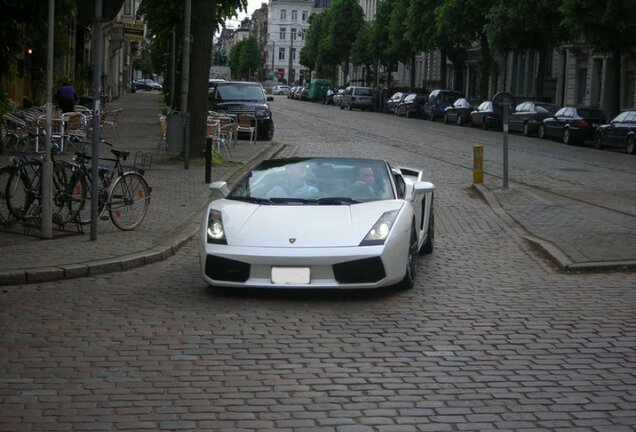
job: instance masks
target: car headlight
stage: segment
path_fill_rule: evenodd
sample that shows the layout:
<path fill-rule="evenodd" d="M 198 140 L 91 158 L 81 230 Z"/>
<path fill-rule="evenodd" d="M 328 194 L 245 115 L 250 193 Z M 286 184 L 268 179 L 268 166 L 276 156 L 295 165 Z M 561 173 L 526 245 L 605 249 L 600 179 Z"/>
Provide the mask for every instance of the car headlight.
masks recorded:
<path fill-rule="evenodd" d="M 383 244 L 388 236 L 399 212 L 399 210 L 393 210 L 384 213 L 373 226 L 360 244 L 360 246 L 379 245 Z"/>
<path fill-rule="evenodd" d="M 222 218 L 220 212 L 216 210 L 211 210 L 208 217 L 207 232 L 207 243 L 222 244 L 227 244 Z"/>
<path fill-rule="evenodd" d="M 266 108 L 259 108 L 255 110 L 255 117 L 260 118 L 268 118 L 270 115 L 270 113 L 268 109 Z"/>

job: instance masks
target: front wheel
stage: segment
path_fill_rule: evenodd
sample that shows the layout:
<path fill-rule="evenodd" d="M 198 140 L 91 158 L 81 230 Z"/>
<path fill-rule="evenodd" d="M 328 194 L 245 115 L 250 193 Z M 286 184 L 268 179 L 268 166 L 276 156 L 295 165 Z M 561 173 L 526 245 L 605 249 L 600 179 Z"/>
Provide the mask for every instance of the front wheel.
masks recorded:
<path fill-rule="evenodd" d="M 529 126 L 527 122 L 526 121 L 523 125 L 522 134 L 527 137 L 530 133 L 529 132 Z"/>
<path fill-rule="evenodd" d="M 573 143 L 572 136 L 571 138 L 571 133 L 569 128 L 565 128 L 563 132 L 563 143 L 567 145 L 572 145 Z"/>
<path fill-rule="evenodd" d="M 538 137 L 541 139 L 546 139 L 545 128 L 545 127 L 542 123 L 539 127 L 538 132 Z"/>
<path fill-rule="evenodd" d="M 458 126 L 461 126 L 462 124 L 462 119 L 461 115 L 459 115 L 457 116 L 457 120 L 456 122 Z"/>
<path fill-rule="evenodd" d="M 636 154 L 636 138 L 635 140 L 634 136 L 630 136 L 627 140 L 627 145 L 626 149 L 627 153 L 631 155 Z"/>
<path fill-rule="evenodd" d="M 146 215 L 150 202 L 150 188 L 142 175 L 133 172 L 129 172 L 116 179 L 110 190 L 108 201 L 109 214 L 114 225 L 121 230 L 126 231 L 133 230 L 142 222 Z"/>
<path fill-rule="evenodd" d="M 414 286 L 415 280 L 417 274 L 418 266 L 418 256 L 417 236 L 414 224 L 411 229 L 410 241 L 406 264 L 405 275 L 401 282 L 398 285 L 399 288 L 405 290 L 410 289 Z"/>
<path fill-rule="evenodd" d="M 602 135 L 600 133 L 596 135 L 594 143 L 594 147 L 599 150 L 603 149 L 604 146 L 603 139 Z"/>

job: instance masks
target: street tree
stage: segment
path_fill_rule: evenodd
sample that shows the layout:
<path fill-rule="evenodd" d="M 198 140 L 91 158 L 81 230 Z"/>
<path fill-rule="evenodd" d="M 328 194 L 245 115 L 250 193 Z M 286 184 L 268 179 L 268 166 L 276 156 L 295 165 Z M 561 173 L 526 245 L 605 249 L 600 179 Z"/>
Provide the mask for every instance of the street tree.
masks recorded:
<path fill-rule="evenodd" d="M 476 41 L 480 42 L 481 58 L 481 68 L 479 88 L 480 95 L 483 99 L 488 96 L 488 88 L 492 59 L 489 42 L 485 31 L 488 23 L 487 18 L 491 8 L 495 0 L 444 0 L 435 8 L 437 35 L 445 35 L 450 45 L 461 49 L 449 51 L 449 55 L 455 66 L 456 73 L 461 70 L 461 65 L 465 59 L 465 48 L 469 47 Z M 456 85 L 461 85 L 456 76 Z"/>
<path fill-rule="evenodd" d="M 611 65 L 607 71 L 610 90 L 606 108 L 612 116 L 620 112 L 621 74 L 622 54 L 633 50 L 636 45 L 636 2 L 632 0 L 563 0 L 559 10 L 564 14 L 563 24 L 574 36 L 580 38 L 599 53 L 611 53 Z"/>
<path fill-rule="evenodd" d="M 364 21 L 364 13 L 359 3 L 355 0 L 334 0 L 328 7 L 326 11 L 328 15 L 328 25 L 327 38 L 323 41 L 324 55 L 334 59 L 335 64 L 343 64 L 345 83 L 348 80 L 349 64 L 352 45 Z"/>
<path fill-rule="evenodd" d="M 552 0 L 537 0 L 530 2 L 523 0 L 505 0 L 493 5 L 488 16 L 490 22 L 487 27 L 486 32 L 489 40 L 493 48 L 503 54 L 517 50 L 530 50 L 537 51 L 539 55 L 538 68 L 534 88 L 534 98 L 542 101 L 547 58 L 552 47 L 567 39 L 568 35 L 561 23 L 564 17 L 557 4 Z"/>
<path fill-rule="evenodd" d="M 388 55 L 392 58 L 396 59 L 401 62 L 410 65 L 410 87 L 412 92 L 415 87 L 415 58 L 417 51 L 409 38 L 407 39 L 404 24 L 408 17 L 408 11 L 411 0 L 392 0 L 392 8 L 389 19 L 388 28 L 388 33 L 389 39 L 387 47 Z"/>
<path fill-rule="evenodd" d="M 333 80 L 335 80 L 334 68 L 328 57 L 321 55 L 321 43 L 326 37 L 326 32 L 327 14 L 323 12 L 311 14 L 308 19 L 309 26 L 306 33 L 304 46 L 300 51 L 300 64 L 311 70 L 315 70 L 318 76 L 322 76 L 329 77 Z"/>
<path fill-rule="evenodd" d="M 389 28 L 391 13 L 393 5 L 393 0 L 380 0 L 377 6 L 376 14 L 372 22 L 371 27 L 372 28 L 370 37 L 371 41 L 371 51 L 374 58 L 382 64 L 387 72 L 386 83 L 387 88 L 391 88 L 392 84 L 392 71 L 398 60 L 390 54 L 389 45 Z"/>
<path fill-rule="evenodd" d="M 437 19 L 436 10 L 442 4 L 443 0 L 411 0 L 405 22 L 406 32 L 406 36 L 417 51 L 428 51 L 440 49 L 440 85 L 444 86 L 447 81 L 447 69 L 446 64 L 447 54 L 453 46 L 450 36 L 443 32 L 440 32 L 435 23 Z"/>
<path fill-rule="evenodd" d="M 371 37 L 372 27 L 371 23 L 365 21 L 360 29 L 357 36 L 352 45 L 351 60 L 352 64 L 356 66 L 364 66 L 366 73 L 365 81 L 368 83 L 372 82 L 371 71 L 376 69 L 373 54 L 371 47 Z"/>

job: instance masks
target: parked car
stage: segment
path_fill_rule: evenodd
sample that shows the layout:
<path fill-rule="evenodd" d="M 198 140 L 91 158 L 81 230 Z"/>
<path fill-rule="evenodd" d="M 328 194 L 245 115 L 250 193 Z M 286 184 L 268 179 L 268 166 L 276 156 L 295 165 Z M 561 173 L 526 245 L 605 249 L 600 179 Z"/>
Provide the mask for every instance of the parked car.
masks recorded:
<path fill-rule="evenodd" d="M 515 131 L 520 132 L 525 136 L 529 136 L 538 132 L 539 126 L 546 117 L 551 116 L 559 110 L 559 106 L 548 103 L 533 101 L 527 101 L 518 104 L 513 112 L 509 115 L 508 126 L 510 131 Z"/>
<path fill-rule="evenodd" d="M 423 264 L 418 255 L 433 252 L 434 222 L 433 197 L 435 185 L 423 180 L 423 170 L 390 167 L 387 161 L 372 159 L 344 158 L 291 158 L 265 160 L 253 169 L 230 190 L 223 180 L 210 185 L 223 196 L 211 202 L 205 212 L 200 232 L 199 255 L 203 279 L 212 286 L 268 288 L 325 288 L 358 289 L 391 286 L 407 289 L 414 285 L 418 266 Z"/>
<path fill-rule="evenodd" d="M 272 88 L 272 94 L 275 95 L 288 95 L 291 88 L 287 85 L 277 85 Z"/>
<path fill-rule="evenodd" d="M 599 126 L 607 122 L 605 115 L 601 110 L 585 107 L 566 106 L 557 111 L 553 116 L 546 117 L 539 126 L 538 133 L 539 138 L 556 138 L 561 140 L 566 144 L 574 144 L 581 143 L 587 140 L 594 140 L 596 131 Z"/>
<path fill-rule="evenodd" d="M 349 86 L 346 90 L 341 99 L 340 109 L 347 107 L 351 110 L 355 108 L 361 109 L 363 111 L 368 109 L 372 111 L 374 107 L 374 93 L 372 87 L 367 87 Z"/>
<path fill-rule="evenodd" d="M 470 123 L 470 113 L 474 110 L 474 106 L 465 98 L 459 98 L 450 106 L 446 107 L 444 113 L 443 120 L 445 124 L 451 123 L 455 123 L 460 126 L 465 123 Z"/>
<path fill-rule="evenodd" d="M 301 95 L 304 87 L 302 86 L 297 86 L 294 92 L 293 99 L 300 100 L 301 100 Z"/>
<path fill-rule="evenodd" d="M 481 126 L 484 130 L 497 127 L 500 128 L 502 124 L 502 120 L 500 116 L 494 111 L 493 106 L 491 101 L 484 101 L 474 110 L 470 114 L 470 121 L 472 126 Z"/>
<path fill-rule="evenodd" d="M 151 79 L 139 79 L 133 81 L 133 84 L 136 90 L 146 90 L 151 91 L 153 90 L 160 91 L 163 89 L 162 85 Z"/>
<path fill-rule="evenodd" d="M 628 154 L 636 154 L 636 110 L 629 110 L 621 113 L 617 116 L 608 124 L 601 125 L 596 132 L 595 143 L 595 148 L 600 149 L 607 147 L 613 147 L 624 148 Z"/>
<path fill-rule="evenodd" d="M 332 88 L 326 91 L 325 97 L 323 101 L 323 104 L 328 105 L 334 105 L 334 97 L 336 93 L 336 90 Z"/>
<path fill-rule="evenodd" d="M 293 99 L 294 94 L 296 87 L 297 86 L 292 86 L 289 91 L 287 95 L 288 100 L 289 99 Z"/>
<path fill-rule="evenodd" d="M 462 92 L 444 89 L 439 89 L 431 91 L 427 101 L 424 106 L 424 114 L 425 118 L 428 118 L 433 121 L 438 118 L 442 118 L 446 107 L 451 105 L 459 98 L 463 97 Z"/>
<path fill-rule="evenodd" d="M 326 96 L 327 91 L 333 86 L 331 80 L 327 79 L 320 78 L 316 78 L 311 80 L 308 90 L 309 92 L 309 100 L 313 102 L 318 101 L 324 101 Z"/>
<path fill-rule="evenodd" d="M 338 89 L 336 93 L 334 94 L 333 101 L 335 106 L 341 106 L 342 100 L 342 98 L 346 91 L 346 89 Z"/>
<path fill-rule="evenodd" d="M 398 114 L 396 109 L 398 105 L 402 102 L 407 95 L 407 93 L 403 92 L 395 92 L 386 102 L 385 107 L 385 111 L 388 113 Z"/>
<path fill-rule="evenodd" d="M 397 107 L 397 115 L 399 116 L 403 115 L 407 117 L 423 117 L 423 106 L 427 99 L 428 94 L 414 93 L 409 93 L 404 99 Z"/>
<path fill-rule="evenodd" d="M 209 96 L 209 110 L 231 114 L 251 114 L 256 118 L 257 126 L 258 139 L 267 140 L 271 140 L 274 135 L 274 124 L 271 111 L 267 103 L 273 100 L 273 96 L 266 96 L 263 88 L 261 84 L 256 82 L 233 81 L 217 82 L 216 92 Z"/>

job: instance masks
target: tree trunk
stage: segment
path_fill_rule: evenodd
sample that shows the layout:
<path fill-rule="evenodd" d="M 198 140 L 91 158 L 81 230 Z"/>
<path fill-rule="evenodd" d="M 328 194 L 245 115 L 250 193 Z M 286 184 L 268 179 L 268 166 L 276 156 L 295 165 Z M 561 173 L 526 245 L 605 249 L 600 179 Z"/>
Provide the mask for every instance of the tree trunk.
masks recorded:
<path fill-rule="evenodd" d="M 415 83 L 416 63 L 416 55 L 417 54 L 413 53 L 410 60 L 410 91 L 413 92 L 415 91 Z"/>
<path fill-rule="evenodd" d="M 211 63 L 212 41 L 213 36 L 216 6 L 216 0 L 192 0 L 192 11 L 191 34 L 192 38 L 189 87 L 188 108 L 191 117 L 190 130 L 190 154 L 195 157 L 202 154 L 205 142 L 208 105 L 208 82 Z"/>
<path fill-rule="evenodd" d="M 441 60 L 440 61 L 440 82 L 439 87 L 442 88 L 446 88 L 447 74 L 447 67 L 446 63 L 447 59 L 447 54 L 446 49 L 442 48 L 440 51 Z"/>
<path fill-rule="evenodd" d="M 488 40 L 485 33 L 481 33 L 481 54 L 482 58 L 481 64 L 482 68 L 480 76 L 479 92 L 480 92 L 479 96 L 481 100 L 488 99 L 489 95 L 489 85 L 492 61 L 490 51 Z"/>
<path fill-rule="evenodd" d="M 538 101 L 543 101 L 544 94 L 544 82 L 546 66 L 547 47 L 543 44 L 539 49 L 538 66 L 537 75 L 535 81 L 535 93 L 534 98 Z"/>

